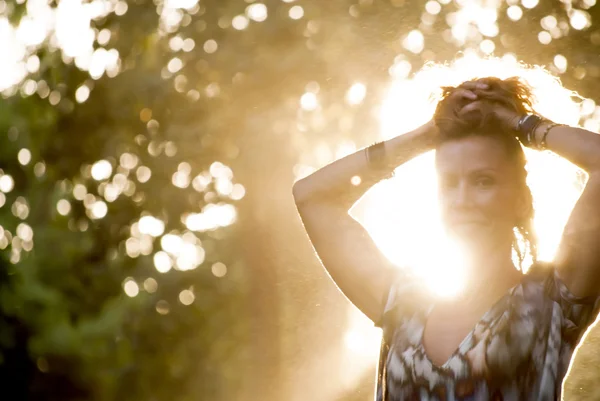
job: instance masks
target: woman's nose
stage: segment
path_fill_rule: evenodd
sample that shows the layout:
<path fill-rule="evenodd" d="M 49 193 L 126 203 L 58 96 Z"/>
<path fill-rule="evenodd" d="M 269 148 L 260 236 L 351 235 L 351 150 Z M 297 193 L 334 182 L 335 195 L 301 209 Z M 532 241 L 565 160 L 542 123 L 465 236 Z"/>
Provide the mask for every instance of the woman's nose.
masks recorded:
<path fill-rule="evenodd" d="M 471 192 L 469 187 L 466 183 L 462 182 L 457 185 L 455 190 L 454 199 L 454 206 L 461 207 L 470 206 L 472 202 Z"/>

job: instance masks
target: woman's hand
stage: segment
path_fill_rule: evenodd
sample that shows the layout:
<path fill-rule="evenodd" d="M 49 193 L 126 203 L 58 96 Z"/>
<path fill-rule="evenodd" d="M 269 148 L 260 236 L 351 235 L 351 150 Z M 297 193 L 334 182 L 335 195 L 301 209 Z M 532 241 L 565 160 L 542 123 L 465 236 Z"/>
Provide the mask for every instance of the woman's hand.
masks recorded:
<path fill-rule="evenodd" d="M 449 93 L 440 102 L 437 107 L 434 119 L 437 122 L 455 118 L 460 116 L 462 109 L 467 105 L 478 99 L 477 91 L 481 91 L 489 89 L 489 85 L 483 82 L 471 81 L 467 81 L 455 88 L 442 88 Z"/>
<path fill-rule="evenodd" d="M 477 96 L 477 100 L 472 101 L 461 109 L 459 115 L 464 118 L 473 113 L 490 113 L 497 122 L 501 125 L 503 129 L 508 130 L 516 131 L 519 120 L 522 114 L 510 106 L 507 100 L 500 91 L 492 89 L 475 89 L 474 92 Z M 479 80 L 475 82 L 485 82 L 485 80 Z"/>
<path fill-rule="evenodd" d="M 470 110 L 473 115 L 474 108 L 466 109 L 467 113 L 462 112 L 466 106 L 471 105 L 479 99 L 478 91 L 484 91 L 489 89 L 489 85 L 484 82 L 472 81 L 467 81 L 457 87 L 443 87 L 444 93 L 443 99 L 439 102 L 435 112 L 433 120 L 436 127 L 447 132 L 464 129 L 471 123 L 474 116 L 467 115 Z"/>

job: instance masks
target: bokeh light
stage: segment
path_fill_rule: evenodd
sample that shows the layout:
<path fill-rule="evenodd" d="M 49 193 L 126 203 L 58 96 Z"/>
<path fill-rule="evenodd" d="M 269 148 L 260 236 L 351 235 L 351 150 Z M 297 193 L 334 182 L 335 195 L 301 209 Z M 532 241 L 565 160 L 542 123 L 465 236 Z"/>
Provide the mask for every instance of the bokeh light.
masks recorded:
<path fill-rule="evenodd" d="M 154 293 L 157 291 L 158 287 L 158 283 L 154 278 L 150 277 L 146 279 L 143 284 L 144 289 L 149 293 Z"/>
<path fill-rule="evenodd" d="M 310 92 L 306 92 L 308 93 L 303 94 L 300 100 L 301 107 L 306 110 L 309 111 L 315 110 L 318 106 L 318 100 L 315 94 Z"/>
<path fill-rule="evenodd" d="M 214 264 L 213 264 L 211 268 L 211 270 L 214 276 L 219 277 L 224 277 L 227 272 L 227 268 L 224 263 L 218 262 Z"/>
<path fill-rule="evenodd" d="M 138 295 L 139 293 L 139 287 L 137 283 L 131 278 L 127 278 L 124 283 L 123 286 L 124 291 L 126 295 L 130 297 L 134 297 Z"/>
<path fill-rule="evenodd" d="M 31 153 L 28 149 L 24 148 L 19 151 L 18 156 L 17 155 L 20 164 L 25 165 L 29 164 L 31 160 Z"/>
<path fill-rule="evenodd" d="M 232 20 L 232 26 L 237 30 L 243 30 L 247 28 L 249 24 L 249 21 L 247 17 L 242 15 L 237 15 L 239 16 L 235 16 Z"/>
<path fill-rule="evenodd" d="M 366 95 L 367 90 L 365 85 L 361 83 L 355 83 L 348 91 L 346 95 L 346 101 L 351 105 L 357 105 L 361 103 L 364 99 Z"/>
<path fill-rule="evenodd" d="M 302 18 L 304 15 L 304 10 L 301 6 L 297 5 L 292 7 L 291 7 L 289 11 L 289 17 L 294 20 L 298 20 Z"/>
<path fill-rule="evenodd" d="M 152 216 L 143 216 L 139 221 L 139 232 L 143 234 L 148 234 L 154 237 L 160 236 L 164 231 L 164 222 Z"/>
<path fill-rule="evenodd" d="M 91 172 L 92 176 L 95 180 L 100 181 L 105 179 L 109 177 L 112 173 L 112 167 L 109 161 L 101 160 L 93 164 Z"/>
<path fill-rule="evenodd" d="M 187 305 L 191 305 L 194 302 L 195 298 L 194 294 L 192 290 L 187 289 L 182 291 L 181 291 L 178 297 L 180 302 L 184 305 L 189 306 Z"/>
<path fill-rule="evenodd" d="M 157 271 L 161 273 L 165 273 L 172 269 L 173 263 L 170 257 L 167 253 L 163 251 L 160 251 L 154 254 L 154 264 L 156 268 Z"/>
<path fill-rule="evenodd" d="M 266 6 L 262 3 L 255 3 L 250 5 L 246 9 L 246 13 L 249 18 L 257 22 L 261 22 L 266 20 L 268 16 L 268 11 Z"/>

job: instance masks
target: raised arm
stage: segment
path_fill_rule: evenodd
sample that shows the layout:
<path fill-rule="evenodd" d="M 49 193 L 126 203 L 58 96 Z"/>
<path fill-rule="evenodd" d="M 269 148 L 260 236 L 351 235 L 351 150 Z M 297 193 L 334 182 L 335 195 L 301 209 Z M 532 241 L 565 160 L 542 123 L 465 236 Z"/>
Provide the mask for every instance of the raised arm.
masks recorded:
<path fill-rule="evenodd" d="M 589 177 L 585 189 L 573 209 L 565 227 L 555 261 L 560 278 L 574 295 L 583 297 L 600 294 L 600 135 L 580 128 L 564 126 L 555 126 L 547 134 L 547 148 L 575 164 L 587 172 Z M 540 143 L 547 124 L 543 124 L 535 130 L 535 138 Z"/>
<path fill-rule="evenodd" d="M 563 232 L 560 244 L 554 262 L 558 275 L 573 295 L 581 297 L 600 295 L 600 135 L 584 129 L 556 124 L 543 118 L 540 124 L 536 125 L 536 117 L 524 119 L 522 114 L 510 107 L 506 107 L 506 102 L 502 102 L 503 94 L 493 89 L 488 90 L 474 90 L 482 100 L 495 100 L 492 111 L 499 123 L 508 131 L 512 130 L 527 146 L 539 149 L 548 149 L 573 163 L 588 173 L 588 181 L 583 192 L 571 213 Z M 483 101 L 477 100 L 461 109 L 461 113 L 469 113 L 483 106 Z M 492 82 L 487 78 L 481 78 L 478 82 Z M 537 128 L 529 129 L 528 125 Z"/>
<path fill-rule="evenodd" d="M 362 150 L 331 163 L 311 175 L 296 182 L 293 188 L 293 193 L 299 213 L 312 244 L 323 265 L 335 283 L 351 302 L 373 321 L 378 322 L 383 306 L 383 298 L 387 293 L 396 269 L 378 249 L 366 230 L 350 216 L 349 210 L 373 185 L 390 175 L 396 167 L 416 156 L 433 148 L 436 130 L 432 121 L 412 131 L 380 144 L 385 150 L 385 159 L 375 165 L 367 160 L 366 151 Z"/>

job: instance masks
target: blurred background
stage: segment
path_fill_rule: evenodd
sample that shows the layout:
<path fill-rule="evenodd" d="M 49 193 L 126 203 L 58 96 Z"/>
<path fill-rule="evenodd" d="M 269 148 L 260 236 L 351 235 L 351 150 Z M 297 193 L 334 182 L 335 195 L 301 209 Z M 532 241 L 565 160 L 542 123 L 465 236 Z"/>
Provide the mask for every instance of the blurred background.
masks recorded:
<path fill-rule="evenodd" d="M 0 264 L 0 376 L 3 400 L 130 400 L 134 401 L 239 400 L 308 400 L 367 401 L 373 398 L 380 332 L 342 296 L 316 259 L 296 213 L 291 194 L 292 182 L 337 158 L 422 122 L 427 116 L 412 109 L 408 91 L 398 104 L 390 96 L 391 82 L 407 83 L 429 62 L 448 62 L 459 56 L 470 66 L 492 54 L 512 66 L 517 61 L 544 66 L 581 97 L 563 120 L 597 132 L 600 125 L 600 7 L 595 0 L 263 0 L 0 0 Z M 590 395 L 600 373 L 591 332 L 585 354 L 568 379 L 567 399 L 600 399 Z M 572 180 L 574 190 L 561 207 L 564 212 L 581 190 L 581 177 Z"/>

